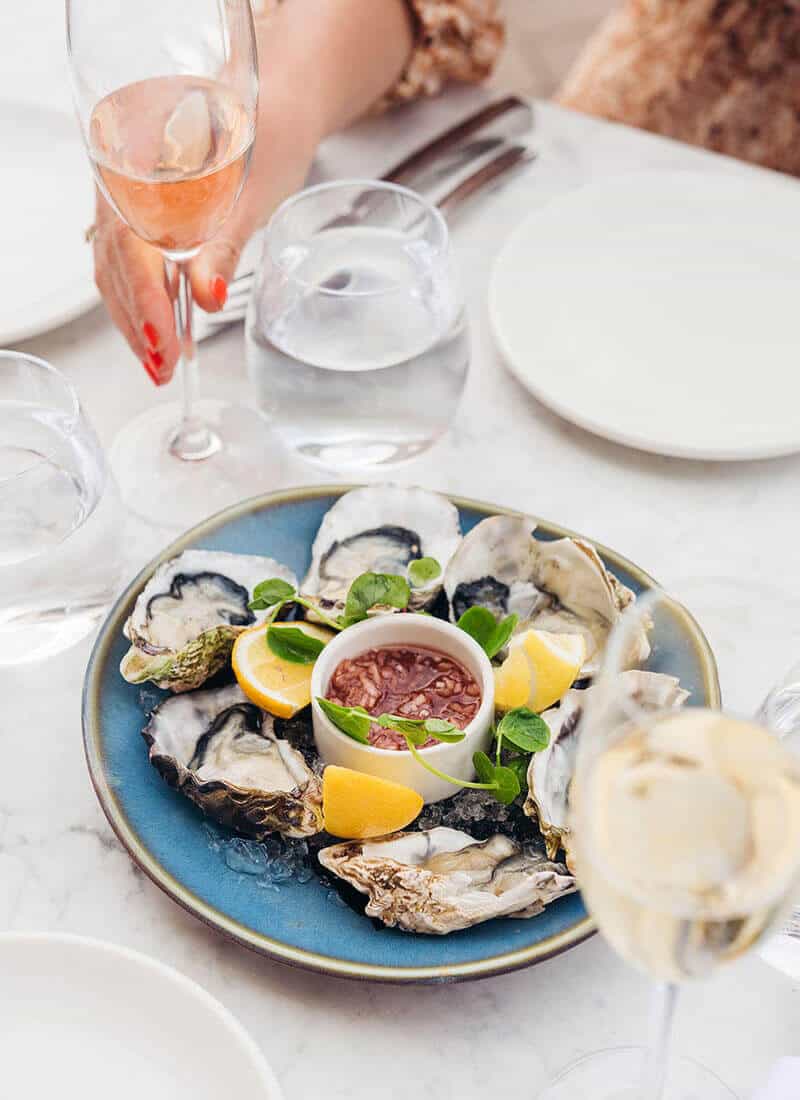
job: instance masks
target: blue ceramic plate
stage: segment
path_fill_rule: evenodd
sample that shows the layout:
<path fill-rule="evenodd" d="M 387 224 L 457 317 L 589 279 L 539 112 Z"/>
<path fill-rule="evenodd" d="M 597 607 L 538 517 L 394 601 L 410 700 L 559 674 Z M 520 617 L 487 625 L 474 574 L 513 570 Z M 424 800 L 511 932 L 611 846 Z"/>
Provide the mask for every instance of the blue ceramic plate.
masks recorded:
<path fill-rule="evenodd" d="M 483 977 L 530 965 L 579 943 L 594 931 L 578 894 L 562 898 L 536 918 L 496 920 L 440 938 L 383 928 L 343 905 L 337 894 L 315 877 L 304 883 L 294 877 L 278 885 L 264 881 L 247 850 L 237 851 L 223 829 L 209 822 L 193 804 L 165 784 L 151 765 L 140 732 L 158 691 L 124 683 L 117 668 L 127 646 L 121 630 L 136 597 L 159 562 L 191 546 L 273 556 L 303 575 L 309 563 L 311 543 L 324 514 L 345 486 L 287 491 L 248 500 L 204 522 L 171 545 L 134 580 L 112 610 L 98 637 L 88 668 L 84 690 L 84 738 L 89 769 L 99 800 L 114 830 L 134 860 L 156 884 L 191 913 L 240 943 L 280 960 L 330 974 L 393 982 L 434 981 Z M 719 692 L 714 661 L 705 638 L 688 615 L 655 624 L 653 653 L 648 668 L 679 676 L 695 704 L 718 704 Z M 655 584 L 642 570 L 608 549 L 598 547 L 609 568 L 637 593 Z M 487 515 L 504 510 L 456 498 L 465 532 Z M 543 537 L 559 537 L 572 533 L 542 520 L 537 532 Z"/>

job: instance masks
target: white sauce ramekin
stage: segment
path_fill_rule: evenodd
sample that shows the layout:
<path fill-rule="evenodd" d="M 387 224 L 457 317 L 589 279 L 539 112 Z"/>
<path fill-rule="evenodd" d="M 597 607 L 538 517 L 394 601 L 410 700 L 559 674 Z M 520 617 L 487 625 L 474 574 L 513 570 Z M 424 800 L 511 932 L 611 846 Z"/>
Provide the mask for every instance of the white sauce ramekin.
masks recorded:
<path fill-rule="evenodd" d="M 354 740 L 337 728 L 323 712 L 316 700 L 326 695 L 331 676 L 342 660 L 355 657 L 372 648 L 395 646 L 422 646 L 440 651 L 462 664 L 476 680 L 481 690 L 481 704 L 475 717 L 465 730 L 465 739 L 456 743 L 442 743 L 419 751 L 431 765 L 453 777 L 468 781 L 475 778 L 472 757 L 476 751 L 489 749 L 494 711 L 494 677 L 490 661 L 480 646 L 464 631 L 445 621 L 424 615 L 408 613 L 376 616 L 344 630 L 325 646 L 315 663 L 311 682 L 313 727 L 317 749 L 325 763 L 343 766 L 412 787 L 428 804 L 451 796 L 461 788 L 435 776 L 417 762 L 409 751 L 377 748 Z"/>

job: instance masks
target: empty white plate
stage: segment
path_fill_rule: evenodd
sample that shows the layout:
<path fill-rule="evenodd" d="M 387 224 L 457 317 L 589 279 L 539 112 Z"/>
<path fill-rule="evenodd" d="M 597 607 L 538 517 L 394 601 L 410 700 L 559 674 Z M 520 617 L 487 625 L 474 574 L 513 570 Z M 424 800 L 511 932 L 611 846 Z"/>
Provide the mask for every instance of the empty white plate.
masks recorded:
<path fill-rule="evenodd" d="M 239 1096 L 254 1100 L 282 1100 L 278 1084 L 254 1042 L 226 1009 L 198 985 L 157 961 L 119 947 L 78 937 L 40 934 L 0 934 L 0 1071 L 3 1097 L 31 1100 L 109 1100 L 213 1100 Z"/>
<path fill-rule="evenodd" d="M 100 300 L 93 281 L 92 249 L 84 241 L 84 232 L 93 219 L 94 200 L 91 171 L 75 120 L 69 114 L 43 106 L 0 99 L 0 147 L 3 151 L 3 171 L 0 175 L 0 240 L 3 274 L 0 280 L 0 346 L 5 346 L 48 330 L 80 315 Z"/>
<path fill-rule="evenodd" d="M 565 418 L 612 440 L 665 455 L 724 460 L 769 457 L 800 450 L 800 251 L 796 240 L 800 214 L 800 184 L 759 172 L 736 175 L 678 172 L 620 177 L 593 184 L 552 201 L 529 217 L 514 233 L 496 261 L 488 300 L 495 337 L 512 371 L 533 394 Z"/>

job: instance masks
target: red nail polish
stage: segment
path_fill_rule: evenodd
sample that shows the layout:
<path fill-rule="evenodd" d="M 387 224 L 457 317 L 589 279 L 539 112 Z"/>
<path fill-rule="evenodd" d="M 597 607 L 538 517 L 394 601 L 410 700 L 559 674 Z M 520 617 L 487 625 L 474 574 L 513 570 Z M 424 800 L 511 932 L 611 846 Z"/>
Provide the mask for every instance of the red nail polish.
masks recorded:
<path fill-rule="evenodd" d="M 159 352 L 155 351 L 149 351 L 148 354 L 151 363 L 154 368 L 159 369 L 163 364 L 163 357 Z"/>
<path fill-rule="evenodd" d="M 160 386 L 161 382 L 158 377 L 154 369 L 150 365 L 147 361 L 142 361 L 142 365 L 153 382 L 156 386 Z"/>
<path fill-rule="evenodd" d="M 152 348 L 156 348 L 159 343 L 159 334 L 155 327 L 149 322 L 145 322 L 143 325 L 143 332 L 148 342 Z"/>
<path fill-rule="evenodd" d="M 224 279 L 218 275 L 211 281 L 211 291 L 214 298 L 221 308 L 225 305 L 227 298 L 227 285 Z"/>

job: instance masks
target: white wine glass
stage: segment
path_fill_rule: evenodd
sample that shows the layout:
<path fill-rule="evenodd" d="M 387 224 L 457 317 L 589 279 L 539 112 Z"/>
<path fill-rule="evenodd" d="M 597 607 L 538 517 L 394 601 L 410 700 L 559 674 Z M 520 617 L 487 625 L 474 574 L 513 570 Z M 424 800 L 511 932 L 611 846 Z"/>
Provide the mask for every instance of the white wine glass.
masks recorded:
<path fill-rule="evenodd" d="M 109 458 L 126 503 L 138 516 L 170 526 L 185 526 L 253 491 L 264 471 L 257 441 L 266 433 L 255 411 L 198 398 L 198 366 L 192 331 L 192 296 L 187 266 L 203 245 L 216 235 L 236 204 L 247 174 L 255 132 L 258 98 L 258 66 L 254 23 L 249 0 L 66 0 L 67 40 L 76 109 L 98 188 L 136 235 L 161 250 L 165 261 L 165 282 L 173 297 L 181 356 L 178 369 L 182 402 L 150 409 L 127 424 L 114 442 Z"/>
<path fill-rule="evenodd" d="M 624 672 L 634 639 L 646 623 L 654 623 L 653 638 L 675 635 L 678 620 L 688 621 L 686 608 L 662 591 L 642 596 L 624 615 L 610 637 L 604 667 L 586 702 L 570 799 L 569 855 L 589 911 L 612 948 L 656 982 L 649 1047 L 598 1051 L 569 1066 L 542 1094 L 542 1100 L 564 1100 L 583 1095 L 599 1100 L 730 1100 L 735 1095 L 712 1073 L 697 1062 L 669 1057 L 669 1044 L 679 985 L 702 978 L 756 946 L 786 911 L 800 878 L 800 761 L 763 721 L 692 704 L 692 694 L 682 709 L 650 710 L 625 686 Z M 650 664 L 654 670 L 670 673 L 668 648 L 656 644 Z M 690 692 L 699 685 L 685 682 Z"/>

